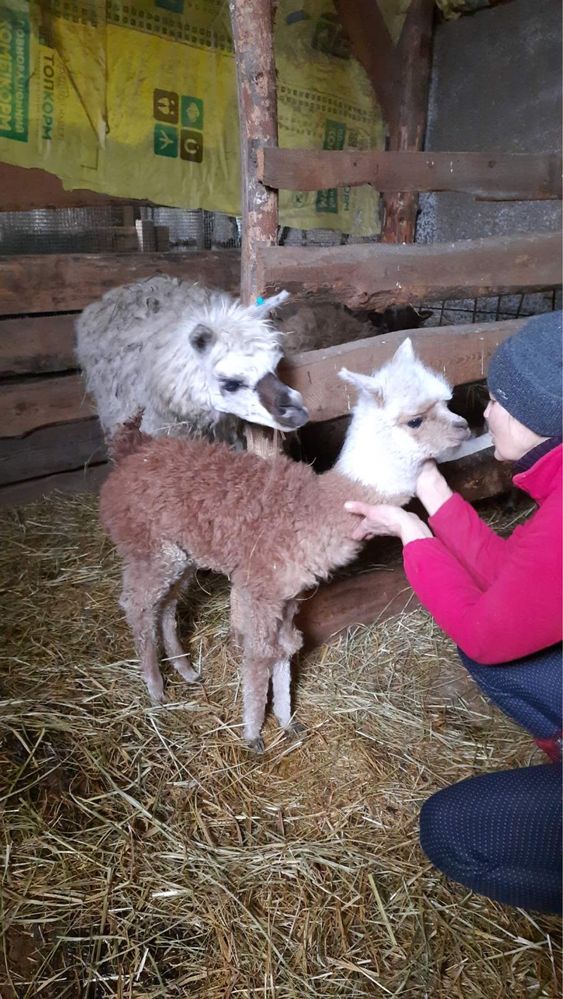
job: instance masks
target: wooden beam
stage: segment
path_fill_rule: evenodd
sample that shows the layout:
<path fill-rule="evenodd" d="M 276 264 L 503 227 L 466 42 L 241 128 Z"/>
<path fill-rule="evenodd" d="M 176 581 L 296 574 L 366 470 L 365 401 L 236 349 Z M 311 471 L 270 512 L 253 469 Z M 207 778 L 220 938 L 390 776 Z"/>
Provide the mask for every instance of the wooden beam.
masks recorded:
<path fill-rule="evenodd" d="M 397 121 L 390 131 L 389 149 L 394 150 L 419 150 L 423 148 L 426 129 L 428 101 L 432 59 L 432 35 L 434 11 L 434 0 L 411 0 L 395 56 L 401 71 L 398 80 L 400 103 Z M 383 200 L 384 220 L 381 241 L 393 243 L 410 243 L 414 242 L 418 204 L 418 193 L 403 191 L 392 196 L 386 195 Z"/>
<path fill-rule="evenodd" d="M 338 373 L 342 367 L 361 372 L 368 373 L 390 360 L 400 343 L 409 336 L 417 353 L 427 365 L 443 372 L 453 386 L 479 380 L 485 377 L 489 359 L 498 344 L 516 331 L 526 320 L 519 319 L 501 322 L 422 329 L 381 335 L 325 349 L 303 353 L 284 360 L 280 366 L 280 375 L 289 385 L 302 393 L 309 412 L 311 423 L 330 420 L 350 412 L 356 397 L 350 386 L 339 378 Z"/>
<path fill-rule="evenodd" d="M 30 480 L 25 482 L 7 485 L 0 488 L 0 507 L 7 507 L 18 506 L 41 499 L 53 491 L 57 491 L 66 494 L 74 494 L 88 492 L 98 492 L 103 482 L 109 473 L 111 467 L 109 463 L 104 463 L 73 471 L 63 472 Z"/>
<path fill-rule="evenodd" d="M 396 128 L 400 107 L 399 82 L 400 70 L 394 45 L 376 0 L 335 0 L 335 6 L 341 22 L 350 40 L 354 55 L 364 69 L 372 86 L 386 124 L 391 131 Z M 321 189 L 330 185 L 320 184 Z"/>
<path fill-rule="evenodd" d="M 241 283 L 241 298 L 244 304 L 249 304 L 261 293 L 256 274 L 256 252 L 258 244 L 274 245 L 277 240 L 278 210 L 277 193 L 265 188 L 257 176 L 257 150 L 260 145 L 277 144 L 277 121 L 276 76 L 273 49 L 273 6 L 271 0 L 229 0 L 237 78 L 241 153 L 242 258 Z"/>
<path fill-rule="evenodd" d="M 510 463 L 497 461 L 494 457 L 494 447 L 485 450 L 456 461 L 447 462 L 440 464 L 440 470 L 450 486 L 454 491 L 459 492 L 470 502 L 474 502 L 496 496 L 509 491 L 512 483 L 512 467 Z"/>
<path fill-rule="evenodd" d="M 78 367 L 74 351 L 74 330 L 75 314 L 64 314 L 59 316 L 42 316 L 0 320 L 0 377 L 28 374 L 37 374 L 67 370 Z"/>
<path fill-rule="evenodd" d="M 370 184 L 380 192 L 394 192 L 399 187 L 406 192 L 433 191 L 463 191 L 488 200 L 532 200 L 561 199 L 562 156 L 555 154 L 502 154 L 475 152 L 435 152 L 325 151 L 266 147 L 258 152 L 258 175 L 265 185 L 273 188 L 304 191 Z"/>
<path fill-rule="evenodd" d="M 77 208 L 135 204 L 150 206 L 151 202 L 125 198 L 119 198 L 83 189 L 67 191 L 58 177 L 41 169 L 20 167 L 5 163 L 0 163 L 0 211 L 25 211 L 50 208 Z"/>
<path fill-rule="evenodd" d="M 87 419 L 77 422 L 65 423 L 61 425 L 41 428 L 23 438 L 0 438 L 0 486 L 19 482 L 64 471 L 79 469 L 88 464 L 98 464 L 107 458 L 101 427 L 97 419 Z"/>
<path fill-rule="evenodd" d="M 414 609 L 420 605 L 400 568 L 389 571 L 375 571 L 361 574 L 320 586 L 318 590 L 301 604 L 295 623 L 298 629 L 303 633 L 305 650 L 309 651 L 354 626 L 371 624 L 408 609 Z"/>
<path fill-rule="evenodd" d="M 311 293 L 324 292 L 352 308 L 383 309 L 389 305 L 436 299 L 473 297 L 515 292 L 559 285 L 561 278 L 561 242 L 559 233 L 538 233 L 534 234 L 475 239 L 443 244 L 396 245 L 366 244 L 322 248 L 312 247 L 266 247 L 259 251 L 258 262 L 259 284 L 269 293 L 274 289 Z"/>
<path fill-rule="evenodd" d="M 84 384 L 80 375 L 67 375 L 58 377 L 19 380 L 5 384 L 0 389 L 0 432 L 3 437 L 20 437 L 38 428 L 96 416 L 94 405 L 86 395 Z"/>
<path fill-rule="evenodd" d="M 113 287 L 157 274 L 166 274 L 235 292 L 239 287 L 240 269 L 240 252 L 236 250 L 221 250 L 190 253 L 100 254 L 65 254 L 0 256 L 0 315 L 15 316 L 30 313 L 65 312 L 81 309 Z"/>

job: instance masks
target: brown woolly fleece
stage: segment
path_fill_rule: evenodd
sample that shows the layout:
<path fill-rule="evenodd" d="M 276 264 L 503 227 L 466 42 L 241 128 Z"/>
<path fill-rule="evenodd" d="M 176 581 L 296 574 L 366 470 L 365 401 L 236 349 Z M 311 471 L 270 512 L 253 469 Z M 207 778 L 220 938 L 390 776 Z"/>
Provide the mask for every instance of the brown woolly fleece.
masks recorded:
<path fill-rule="evenodd" d="M 219 443 L 173 438 L 151 439 L 132 424 L 122 427 L 112 442 L 112 453 L 119 463 L 102 487 L 100 506 L 101 520 L 124 560 L 122 605 L 133 633 L 143 673 L 153 700 L 163 701 L 164 693 L 158 658 L 159 640 L 163 642 L 167 656 L 188 683 L 198 679 L 177 638 L 175 617 L 178 595 L 198 567 L 221 572 L 231 579 L 231 629 L 243 646 L 243 690 L 245 739 L 254 750 L 264 749 L 260 733 L 264 718 L 270 676 L 273 683 L 273 708 L 280 725 L 289 732 L 297 730 L 290 707 L 290 657 L 301 647 L 302 637 L 293 624 L 298 594 L 355 557 L 361 544 L 351 538 L 357 519 L 343 509 L 344 500 L 355 498 L 374 502 L 374 495 L 334 471 L 318 477 L 309 466 L 295 463 L 281 455 L 269 462 L 251 453 L 235 453 Z"/>
<path fill-rule="evenodd" d="M 344 501 L 351 498 L 374 499 L 365 488 L 332 471 L 318 477 L 308 466 L 279 455 L 271 462 L 249 452 L 235 453 L 222 444 L 212 444 L 201 440 L 153 439 L 131 427 L 129 441 L 139 449 L 123 457 L 102 487 L 100 505 L 101 520 L 122 557 L 145 560 L 159 554 L 164 542 L 177 544 L 195 566 L 220 572 L 264 601 L 279 603 L 296 597 L 301 591 L 356 556 L 361 544 L 350 537 L 358 519 L 343 510 Z M 122 431 L 114 440 L 112 453 L 117 459 L 127 448 Z"/>

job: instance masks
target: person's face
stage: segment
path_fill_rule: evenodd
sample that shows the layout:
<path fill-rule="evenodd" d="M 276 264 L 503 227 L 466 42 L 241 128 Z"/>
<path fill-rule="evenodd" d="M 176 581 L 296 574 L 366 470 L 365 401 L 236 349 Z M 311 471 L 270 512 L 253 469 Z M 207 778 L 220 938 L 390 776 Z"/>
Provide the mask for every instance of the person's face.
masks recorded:
<path fill-rule="evenodd" d="M 491 395 L 490 400 L 484 414 L 495 446 L 494 457 L 498 460 L 517 461 L 535 446 L 547 439 L 536 434 L 517 420 Z"/>

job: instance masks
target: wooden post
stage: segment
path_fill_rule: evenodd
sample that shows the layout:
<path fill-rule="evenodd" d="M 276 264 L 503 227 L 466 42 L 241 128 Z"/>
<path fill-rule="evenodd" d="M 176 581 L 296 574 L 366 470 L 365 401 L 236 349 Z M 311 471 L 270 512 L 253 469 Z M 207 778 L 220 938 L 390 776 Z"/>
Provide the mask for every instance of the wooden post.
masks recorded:
<path fill-rule="evenodd" d="M 273 50 L 273 0 L 229 0 L 236 67 L 240 130 L 242 240 L 241 261 L 241 302 L 250 305 L 262 291 L 257 284 L 257 251 L 259 245 L 275 245 L 277 241 L 278 213 L 278 192 L 267 188 L 258 179 L 257 162 L 257 150 L 267 144 L 277 146 L 277 103 L 275 66 Z M 274 457 L 278 450 L 278 444 L 272 432 L 248 423 L 245 428 L 248 448 L 264 457 Z"/>
<path fill-rule="evenodd" d="M 278 208 L 277 192 L 264 187 L 257 176 L 257 149 L 264 145 L 277 145 L 276 77 L 273 50 L 273 0 L 229 0 L 236 66 L 240 127 L 241 170 L 242 248 L 241 277 L 241 299 L 244 304 L 251 303 L 262 290 L 256 285 L 256 253 L 258 244 L 273 245 L 277 242 Z"/>
<path fill-rule="evenodd" d="M 390 149 L 407 151 L 422 150 L 426 127 L 429 84 L 431 71 L 432 51 L 433 0 L 412 0 L 396 51 L 396 59 L 400 69 L 398 76 L 401 88 L 401 97 L 397 121 L 392 125 L 390 133 Z M 414 241 L 418 203 L 418 193 L 403 192 L 384 197 L 385 215 L 382 236 L 382 242 L 409 243 Z"/>
<path fill-rule="evenodd" d="M 400 74 L 394 45 L 376 0 L 334 0 L 341 23 L 349 37 L 354 55 L 363 67 L 370 81 L 388 129 L 393 132 L 398 121 L 400 93 Z"/>

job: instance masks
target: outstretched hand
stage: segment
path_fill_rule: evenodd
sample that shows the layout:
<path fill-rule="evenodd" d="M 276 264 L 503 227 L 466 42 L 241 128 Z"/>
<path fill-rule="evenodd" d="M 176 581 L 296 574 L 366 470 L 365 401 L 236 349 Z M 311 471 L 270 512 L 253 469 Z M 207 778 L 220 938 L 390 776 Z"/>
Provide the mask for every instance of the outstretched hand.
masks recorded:
<path fill-rule="evenodd" d="M 365 540 L 378 536 L 394 536 L 399 537 L 404 545 L 412 541 L 433 537 L 430 529 L 416 515 L 397 506 L 386 504 L 371 505 L 356 501 L 347 501 L 345 505 L 345 509 L 361 518 L 354 530 L 352 536 L 355 540 Z"/>

